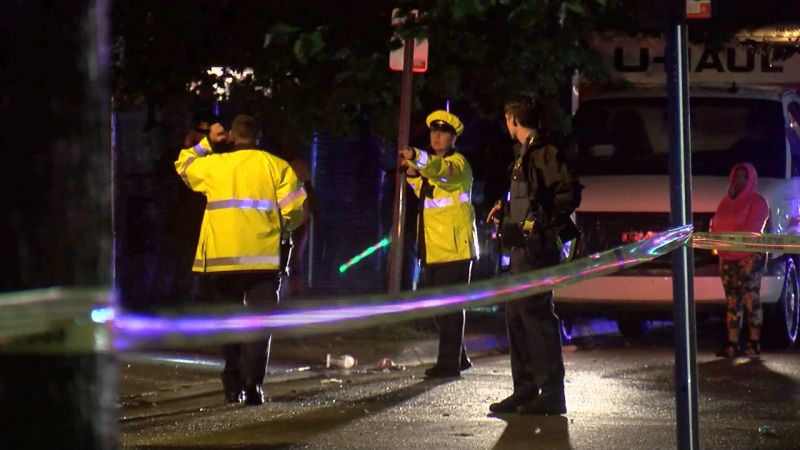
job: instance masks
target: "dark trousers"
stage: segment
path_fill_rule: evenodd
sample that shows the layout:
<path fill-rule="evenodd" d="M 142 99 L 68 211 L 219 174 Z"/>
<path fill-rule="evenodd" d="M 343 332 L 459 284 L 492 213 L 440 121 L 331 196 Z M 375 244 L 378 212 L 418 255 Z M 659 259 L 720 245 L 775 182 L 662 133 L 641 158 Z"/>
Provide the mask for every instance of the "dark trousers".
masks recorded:
<path fill-rule="evenodd" d="M 279 302 L 280 279 L 277 271 L 260 271 L 256 272 L 222 273 L 202 276 L 204 300 L 211 301 L 221 306 L 242 305 L 249 313 L 262 313 L 273 309 Z M 259 385 L 263 383 L 267 368 L 269 358 L 271 335 L 268 334 L 261 339 L 245 342 L 224 344 L 222 351 L 225 362 L 225 366 L 221 375 L 224 388 L 229 391 L 238 390 L 245 386 Z"/>
<path fill-rule="evenodd" d="M 554 311 L 553 292 L 549 291 L 506 303 L 506 315 L 514 393 L 523 396 L 535 395 L 541 389 L 545 391 L 563 392 L 565 371 L 563 361 L 560 322 Z M 511 252 L 510 273 L 514 275 L 557 263 L 559 256 L 542 257 L 539 264 L 531 264 L 522 248 Z"/>
<path fill-rule="evenodd" d="M 458 312 L 433 317 L 439 331 L 439 350 L 436 365 L 447 369 L 460 369 L 462 363 L 468 360 L 463 342 L 464 338 L 465 310 Z M 438 287 L 459 284 L 469 284 L 471 275 L 472 261 L 468 260 L 449 263 L 429 264 L 425 266 L 424 273 L 425 287 Z"/>

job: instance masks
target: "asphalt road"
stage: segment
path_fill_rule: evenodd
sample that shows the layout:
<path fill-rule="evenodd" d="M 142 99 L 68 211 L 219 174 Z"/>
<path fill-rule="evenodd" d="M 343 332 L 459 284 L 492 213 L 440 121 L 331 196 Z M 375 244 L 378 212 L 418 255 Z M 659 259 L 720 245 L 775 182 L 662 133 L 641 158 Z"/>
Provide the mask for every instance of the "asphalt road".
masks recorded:
<path fill-rule="evenodd" d="M 509 358 L 504 353 L 474 359 L 475 366 L 456 381 L 432 382 L 421 377 L 424 366 L 389 371 L 369 370 L 335 371 L 314 368 L 270 376 L 267 390 L 271 401 L 259 407 L 223 404 L 219 381 L 213 371 L 184 364 L 153 364 L 142 360 L 123 365 L 119 411 L 120 443 L 125 448 L 158 449 L 588 449 L 676 449 L 674 371 L 671 330 L 667 326 L 642 339 L 627 342 L 616 335 L 598 335 L 565 348 L 568 412 L 565 416 L 549 417 L 489 414 L 488 404 L 511 393 Z M 789 449 L 800 447 L 800 351 L 765 353 L 761 362 L 721 360 L 713 356 L 714 343 L 702 337 L 698 354 L 700 443 L 704 449 Z"/>

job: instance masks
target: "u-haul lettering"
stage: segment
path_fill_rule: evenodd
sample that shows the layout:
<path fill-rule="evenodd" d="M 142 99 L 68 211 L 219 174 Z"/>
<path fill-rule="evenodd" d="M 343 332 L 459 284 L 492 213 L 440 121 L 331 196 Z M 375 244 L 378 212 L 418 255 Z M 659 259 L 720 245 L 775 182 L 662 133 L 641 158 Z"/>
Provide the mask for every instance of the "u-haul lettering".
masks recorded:
<path fill-rule="evenodd" d="M 694 45 L 689 48 L 690 83 L 727 83 L 736 82 L 742 84 L 796 84 L 800 79 L 800 56 L 795 55 L 788 59 L 779 59 L 766 52 L 758 52 L 751 48 L 738 45 L 731 45 L 721 48 L 707 48 L 701 45 Z M 623 79 L 638 84 L 665 84 L 665 67 L 664 44 L 663 40 L 647 38 L 640 39 L 617 37 L 602 37 L 595 40 L 594 45 L 603 57 L 609 74 L 615 79 Z"/>
<path fill-rule="evenodd" d="M 691 49 L 689 53 L 689 62 L 691 73 L 700 73 L 706 71 L 741 73 L 751 73 L 757 71 L 765 73 L 783 73 L 783 61 L 773 61 L 769 54 L 763 53 L 757 55 L 754 50 L 746 49 L 727 48 L 721 51 L 716 51 L 709 49 L 703 49 L 701 56 L 695 61 Z M 649 48 L 639 48 L 638 52 L 628 49 L 627 55 L 625 47 L 615 47 L 614 51 L 613 66 L 615 72 L 624 73 L 647 72 L 651 65 L 660 65 L 662 71 L 665 60 L 663 54 L 652 54 Z"/>

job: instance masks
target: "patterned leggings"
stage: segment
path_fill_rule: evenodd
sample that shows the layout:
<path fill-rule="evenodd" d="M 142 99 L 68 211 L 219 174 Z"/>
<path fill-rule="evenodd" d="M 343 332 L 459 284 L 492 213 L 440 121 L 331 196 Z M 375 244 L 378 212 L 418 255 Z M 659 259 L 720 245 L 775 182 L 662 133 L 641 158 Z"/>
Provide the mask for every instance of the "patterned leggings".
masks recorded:
<path fill-rule="evenodd" d="M 763 312 L 760 297 L 761 280 L 765 269 L 765 255 L 761 253 L 755 253 L 743 259 L 730 261 L 720 260 L 720 268 L 722 283 L 726 294 L 727 308 L 726 318 L 728 333 L 728 341 L 733 342 L 738 342 L 742 323 L 742 306 L 747 316 L 749 332 L 749 339 L 753 341 L 759 340 L 763 319 Z"/>

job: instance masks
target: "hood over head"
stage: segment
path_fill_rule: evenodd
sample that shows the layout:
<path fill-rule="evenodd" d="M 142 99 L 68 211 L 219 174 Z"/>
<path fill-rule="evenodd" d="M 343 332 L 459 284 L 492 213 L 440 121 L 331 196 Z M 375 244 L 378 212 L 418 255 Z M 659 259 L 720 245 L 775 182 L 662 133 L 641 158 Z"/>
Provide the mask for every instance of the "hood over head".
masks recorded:
<path fill-rule="evenodd" d="M 731 170 L 729 175 L 728 192 L 730 192 L 733 185 L 736 171 L 740 168 L 744 168 L 747 173 L 747 180 L 745 186 L 735 199 L 744 199 L 756 192 L 758 179 L 757 171 L 751 163 L 744 162 L 736 164 Z"/>

